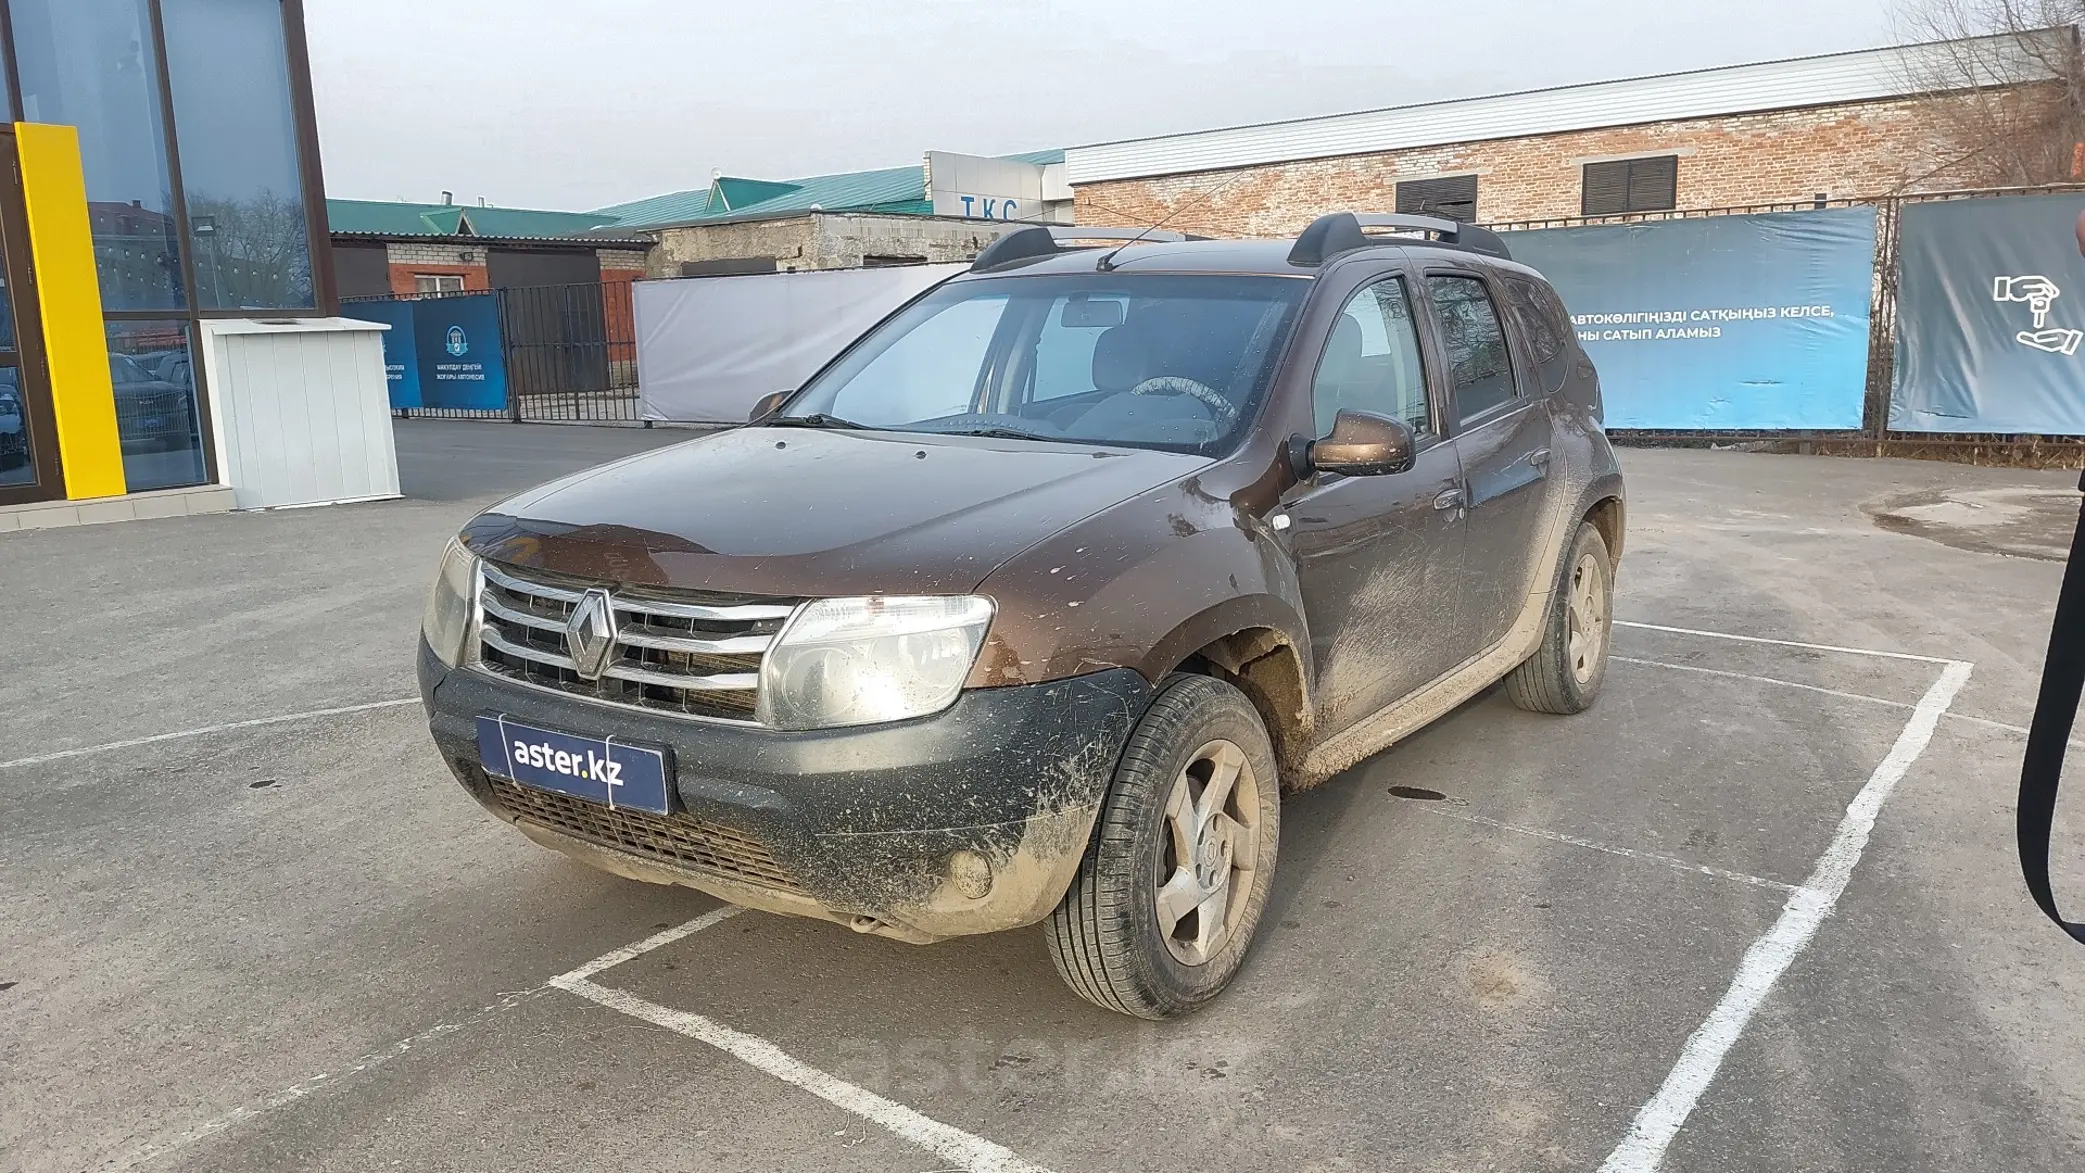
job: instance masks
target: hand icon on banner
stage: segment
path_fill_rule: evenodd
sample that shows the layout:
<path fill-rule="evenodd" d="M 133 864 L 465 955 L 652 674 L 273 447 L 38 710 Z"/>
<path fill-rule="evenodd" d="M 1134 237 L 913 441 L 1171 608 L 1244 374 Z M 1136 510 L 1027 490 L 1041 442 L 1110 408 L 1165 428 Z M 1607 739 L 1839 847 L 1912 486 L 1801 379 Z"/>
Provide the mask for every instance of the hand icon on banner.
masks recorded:
<path fill-rule="evenodd" d="M 2037 275 L 1996 278 L 1994 284 L 1994 300 L 2001 303 L 2014 302 L 2026 302 L 2032 312 L 2036 331 L 2043 330 L 2053 301 L 2061 295 L 2061 289 L 2045 276 Z"/>
<path fill-rule="evenodd" d="M 2049 352 L 2072 356 L 2076 354 L 2081 342 L 2085 340 L 2085 331 L 2051 328 L 2031 332 L 2023 331 L 2016 335 L 2016 340 L 2025 345 Z"/>

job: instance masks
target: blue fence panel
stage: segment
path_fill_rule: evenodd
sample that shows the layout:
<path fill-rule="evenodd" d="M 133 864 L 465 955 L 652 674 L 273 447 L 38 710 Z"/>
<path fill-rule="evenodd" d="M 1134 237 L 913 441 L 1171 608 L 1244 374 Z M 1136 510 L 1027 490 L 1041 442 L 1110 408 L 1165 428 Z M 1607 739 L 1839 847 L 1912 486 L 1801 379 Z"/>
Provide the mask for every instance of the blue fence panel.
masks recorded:
<path fill-rule="evenodd" d="M 1562 294 L 1586 350 L 1600 369 L 1608 428 L 1658 430 L 1837 430 L 1861 428 L 1866 384 L 1876 227 L 1875 209 L 1861 207 L 1523 231 L 1504 234 L 1515 258 L 1542 271 Z"/>
<path fill-rule="evenodd" d="M 383 333 L 383 349 L 391 407 L 395 410 L 408 410 L 422 407 L 420 375 L 412 302 L 396 300 L 346 302 L 342 307 L 342 315 L 360 320 L 382 323 L 391 328 Z"/>
<path fill-rule="evenodd" d="M 1987 198 L 1906 205 L 1902 210 L 1895 375 L 1890 407 L 1890 427 L 1910 432 L 2085 434 L 2085 260 L 2079 256 L 2073 225 L 2085 205 L 2085 195 L 2076 194 Z"/>
<path fill-rule="evenodd" d="M 426 407 L 486 411 L 505 410 L 508 402 L 508 386 L 501 335 L 498 296 L 490 293 L 461 296 L 430 298 L 412 302 L 422 398 Z"/>

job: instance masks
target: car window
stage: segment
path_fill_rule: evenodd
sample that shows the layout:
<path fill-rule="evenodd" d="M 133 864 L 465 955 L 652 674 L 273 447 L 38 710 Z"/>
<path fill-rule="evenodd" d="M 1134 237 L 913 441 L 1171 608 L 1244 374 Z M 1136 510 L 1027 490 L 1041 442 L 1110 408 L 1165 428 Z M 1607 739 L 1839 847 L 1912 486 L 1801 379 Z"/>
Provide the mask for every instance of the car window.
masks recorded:
<path fill-rule="evenodd" d="M 1481 278 L 1435 274 L 1427 280 L 1440 323 L 1453 384 L 1456 413 L 1461 420 L 1471 420 L 1514 400 L 1518 394 L 1498 313 Z"/>
<path fill-rule="evenodd" d="M 1000 294 L 944 303 L 856 371 L 823 411 L 875 428 L 921 419 L 962 414 L 970 410 L 993 336 L 1008 305 L 1008 297 Z"/>
<path fill-rule="evenodd" d="M 1503 284 L 1510 310 L 1520 324 L 1532 350 L 1531 357 L 1537 368 L 1539 385 L 1545 393 L 1560 388 L 1565 379 L 1570 358 L 1569 327 L 1563 320 L 1556 301 L 1535 283 L 1519 277 L 1507 277 Z"/>
<path fill-rule="evenodd" d="M 136 360 L 127 355 L 111 354 L 110 358 L 112 378 L 115 383 L 124 384 L 153 382 L 153 378 Z"/>
<path fill-rule="evenodd" d="M 1035 347 L 1035 372 L 1031 401 L 1051 400 L 1096 391 L 1092 365 L 1096 348 L 1103 333 L 1126 320 L 1127 296 L 1092 296 L 1081 292 L 1063 294 L 1048 306 Z"/>
<path fill-rule="evenodd" d="M 1311 286 L 1305 281 L 1271 275 L 1100 272 L 962 279 L 943 284 L 883 322 L 808 384 L 783 413 L 786 418 L 828 414 L 875 429 L 948 434 L 985 433 L 1058 442 L 1123 445 L 1208 453 L 1240 436 L 1265 394 L 1284 341 Z"/>
<path fill-rule="evenodd" d="M 1338 411 L 1345 409 L 1365 411 L 1404 420 L 1419 434 L 1431 431 L 1418 339 L 1403 278 L 1391 277 L 1363 287 L 1348 300 L 1329 337 L 1313 383 L 1313 405 L 1318 437 L 1329 434 Z"/>

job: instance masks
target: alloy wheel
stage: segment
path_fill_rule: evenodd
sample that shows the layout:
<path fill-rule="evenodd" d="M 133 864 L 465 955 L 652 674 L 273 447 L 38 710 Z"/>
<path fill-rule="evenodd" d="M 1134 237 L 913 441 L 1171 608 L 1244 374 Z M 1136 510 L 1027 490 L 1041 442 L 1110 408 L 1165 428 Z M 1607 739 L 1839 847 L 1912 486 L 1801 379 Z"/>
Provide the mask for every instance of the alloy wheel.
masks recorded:
<path fill-rule="evenodd" d="M 1155 874 L 1156 907 L 1160 930 L 1172 955 L 1183 964 L 1199 967 L 1220 954 L 1244 917 L 1257 869 L 1262 819 L 1258 780 L 1245 752 L 1228 740 L 1215 740 L 1198 749 L 1174 781 L 1165 810 L 1167 840 Z"/>
<path fill-rule="evenodd" d="M 1578 561 L 1573 570 L 1568 591 L 1568 660 L 1576 682 L 1582 685 L 1589 683 L 1599 667 L 1608 635 L 1605 566 L 1596 554 L 1587 551 Z"/>

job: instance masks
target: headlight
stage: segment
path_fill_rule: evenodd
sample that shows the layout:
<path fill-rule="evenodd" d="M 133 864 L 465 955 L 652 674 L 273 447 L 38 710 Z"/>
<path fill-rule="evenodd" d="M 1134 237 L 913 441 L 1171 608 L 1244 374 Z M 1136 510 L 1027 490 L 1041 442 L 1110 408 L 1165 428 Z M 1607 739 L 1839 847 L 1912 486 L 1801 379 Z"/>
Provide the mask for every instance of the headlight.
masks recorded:
<path fill-rule="evenodd" d="M 466 549 L 458 539 L 452 539 L 446 548 L 428 599 L 423 619 L 423 633 L 431 649 L 444 664 L 453 668 L 461 662 L 466 649 L 478 586 L 478 559 Z"/>
<path fill-rule="evenodd" d="M 789 622 L 766 655 L 759 686 L 756 716 L 762 723 L 778 729 L 803 730 L 897 721 L 937 713 L 953 704 L 970 672 L 994 613 L 992 601 L 979 597 L 874 597 L 820 600 L 806 605 Z"/>

